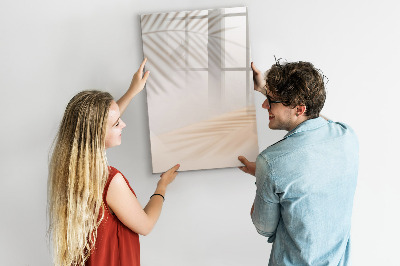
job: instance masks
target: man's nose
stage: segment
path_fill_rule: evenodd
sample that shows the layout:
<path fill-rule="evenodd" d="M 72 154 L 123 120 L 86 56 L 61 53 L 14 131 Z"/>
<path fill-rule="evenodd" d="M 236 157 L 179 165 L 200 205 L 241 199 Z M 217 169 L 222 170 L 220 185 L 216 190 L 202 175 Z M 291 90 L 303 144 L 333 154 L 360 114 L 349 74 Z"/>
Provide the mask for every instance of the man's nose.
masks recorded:
<path fill-rule="evenodd" d="M 269 103 L 267 98 L 263 103 L 262 106 L 262 108 L 267 109 L 267 110 L 270 109 Z"/>

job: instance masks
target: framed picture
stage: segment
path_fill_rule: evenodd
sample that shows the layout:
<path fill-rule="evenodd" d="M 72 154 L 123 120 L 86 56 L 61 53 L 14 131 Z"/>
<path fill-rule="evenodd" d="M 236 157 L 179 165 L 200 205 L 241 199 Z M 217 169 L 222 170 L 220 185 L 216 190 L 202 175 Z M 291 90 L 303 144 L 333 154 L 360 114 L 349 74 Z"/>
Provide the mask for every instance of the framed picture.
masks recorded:
<path fill-rule="evenodd" d="M 250 67 L 250 49 L 246 7 L 231 8 L 147 14 L 141 16 L 143 52 L 148 59 L 146 67 L 151 73 L 146 86 L 150 134 L 153 173 L 164 172 L 177 163 L 181 164 L 180 171 L 232 167 L 242 165 L 236 157 L 243 155 L 254 161 L 259 152 L 256 125 L 256 116 L 253 97 L 252 75 Z"/>

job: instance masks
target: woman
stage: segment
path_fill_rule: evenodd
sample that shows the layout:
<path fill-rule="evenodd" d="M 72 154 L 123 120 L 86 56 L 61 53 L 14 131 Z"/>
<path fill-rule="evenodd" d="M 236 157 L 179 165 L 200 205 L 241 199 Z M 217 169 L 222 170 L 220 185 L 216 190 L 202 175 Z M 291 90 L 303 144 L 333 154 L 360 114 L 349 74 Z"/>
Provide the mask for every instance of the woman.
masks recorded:
<path fill-rule="evenodd" d="M 48 201 L 50 224 L 49 230 L 53 239 L 54 259 L 56 265 L 140 265 L 140 251 L 138 234 L 147 235 L 153 228 L 160 215 L 167 187 L 176 177 L 179 165 L 175 166 L 166 172 L 162 174 L 155 191 L 143 210 L 126 178 L 115 168 L 108 166 L 105 150 L 121 144 L 121 131 L 126 126 L 120 117 L 134 96 L 142 90 L 149 75 L 148 71 L 143 75 L 146 58 L 133 77 L 131 84 L 127 92 L 116 103 L 109 93 L 97 91 L 83 91 L 74 96 L 68 104 L 64 114 L 56 140 L 49 168 Z"/>

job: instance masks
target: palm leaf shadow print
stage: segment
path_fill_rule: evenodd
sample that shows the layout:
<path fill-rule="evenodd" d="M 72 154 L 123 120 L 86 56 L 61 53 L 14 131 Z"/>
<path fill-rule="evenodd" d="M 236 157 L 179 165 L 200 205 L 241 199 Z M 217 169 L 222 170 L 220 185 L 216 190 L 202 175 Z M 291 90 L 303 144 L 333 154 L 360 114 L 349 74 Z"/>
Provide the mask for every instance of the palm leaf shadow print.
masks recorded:
<path fill-rule="evenodd" d="M 175 79 L 171 72 L 183 71 L 187 72 L 193 69 L 200 69 L 206 72 L 209 64 L 219 65 L 223 68 L 220 58 L 222 53 L 227 64 L 235 61 L 234 55 L 226 51 L 223 43 L 229 43 L 247 49 L 247 48 L 239 43 L 224 38 L 225 33 L 237 27 L 219 27 L 224 18 L 223 14 L 210 10 L 206 14 L 203 9 L 194 11 L 183 11 L 157 14 L 141 15 L 141 21 L 144 56 L 148 58 L 147 69 L 153 72 L 152 78 L 148 80 L 148 96 L 164 94 L 167 93 L 168 85 L 173 86 L 177 89 L 181 89 L 185 88 L 185 84 Z M 196 75 L 195 71 L 190 74 Z"/>
<path fill-rule="evenodd" d="M 247 21 L 247 8 L 239 10 L 222 9 L 187 11 L 142 15 L 141 20 L 143 48 L 144 56 L 148 58 L 146 69 L 152 72 L 151 77 L 147 82 L 147 93 L 152 161 L 153 173 L 162 172 L 178 161 L 182 171 L 228 167 L 232 167 L 238 164 L 236 154 L 244 154 L 255 159 L 258 153 L 257 133 L 254 104 L 248 101 L 249 89 L 249 49 Z"/>

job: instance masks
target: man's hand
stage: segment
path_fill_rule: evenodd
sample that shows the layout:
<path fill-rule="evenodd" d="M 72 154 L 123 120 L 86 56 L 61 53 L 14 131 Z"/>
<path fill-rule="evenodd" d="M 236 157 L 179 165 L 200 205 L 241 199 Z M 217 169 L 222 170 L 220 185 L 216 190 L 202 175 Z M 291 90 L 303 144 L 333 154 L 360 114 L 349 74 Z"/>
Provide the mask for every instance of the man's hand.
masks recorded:
<path fill-rule="evenodd" d="M 238 158 L 240 162 L 241 162 L 245 165 L 238 168 L 246 173 L 250 174 L 251 175 L 255 176 L 256 163 L 255 162 L 251 162 L 247 160 L 244 156 L 239 156 Z"/>
<path fill-rule="evenodd" d="M 263 77 L 262 73 L 256 68 L 253 62 L 251 62 L 251 66 L 253 73 L 254 90 L 258 91 L 265 95 L 266 95 L 266 87 L 265 89 L 266 82 Z"/>

